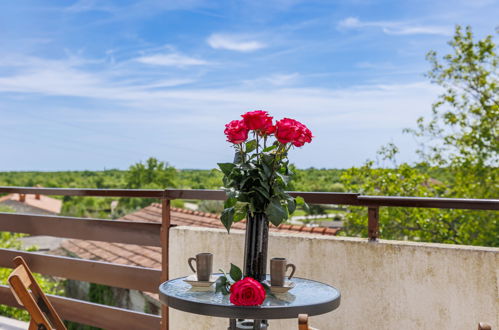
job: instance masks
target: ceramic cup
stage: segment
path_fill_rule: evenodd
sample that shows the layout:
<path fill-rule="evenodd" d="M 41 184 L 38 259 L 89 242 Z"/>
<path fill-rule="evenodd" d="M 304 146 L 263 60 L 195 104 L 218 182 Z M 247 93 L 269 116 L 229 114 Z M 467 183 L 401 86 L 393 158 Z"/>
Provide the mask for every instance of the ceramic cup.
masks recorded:
<path fill-rule="evenodd" d="M 213 253 L 200 253 L 195 256 L 197 257 L 192 257 L 188 259 L 188 263 L 193 272 L 197 273 L 198 281 L 208 281 L 212 273 L 213 263 Z M 192 264 L 193 260 L 196 264 L 196 270 Z"/>
<path fill-rule="evenodd" d="M 287 279 L 291 279 L 294 274 L 296 269 L 295 265 L 290 263 L 288 265 L 286 258 L 272 258 L 270 261 L 270 270 L 271 286 L 284 286 L 286 274 L 286 271 L 290 268 L 292 269 L 291 273 Z"/>

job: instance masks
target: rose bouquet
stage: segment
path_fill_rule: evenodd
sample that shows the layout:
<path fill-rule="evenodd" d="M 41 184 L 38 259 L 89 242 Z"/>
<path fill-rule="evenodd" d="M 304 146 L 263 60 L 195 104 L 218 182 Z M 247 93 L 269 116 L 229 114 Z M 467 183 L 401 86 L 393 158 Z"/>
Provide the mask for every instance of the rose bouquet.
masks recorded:
<path fill-rule="evenodd" d="M 293 147 L 300 147 L 312 141 L 312 133 L 305 125 L 293 119 L 285 118 L 274 123 L 273 118 L 265 111 L 258 110 L 244 113 L 241 120 L 234 120 L 224 126 L 228 142 L 232 143 L 236 151 L 233 163 L 218 163 L 219 167 L 224 175 L 223 182 L 227 197 L 221 217 L 224 226 L 229 232 L 232 224 L 245 218 L 249 215 L 264 214 L 271 223 L 277 226 L 288 219 L 289 215 L 293 213 L 297 205 L 304 203 L 301 197 L 294 198 L 285 192 L 292 175 L 289 168 L 288 151 Z"/>

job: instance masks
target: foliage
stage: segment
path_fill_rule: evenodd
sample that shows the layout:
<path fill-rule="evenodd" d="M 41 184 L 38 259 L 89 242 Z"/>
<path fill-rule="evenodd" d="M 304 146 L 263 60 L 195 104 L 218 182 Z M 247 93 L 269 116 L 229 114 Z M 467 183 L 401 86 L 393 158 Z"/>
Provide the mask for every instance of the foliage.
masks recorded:
<path fill-rule="evenodd" d="M 498 198 L 498 161 L 499 141 L 498 137 L 499 119 L 499 59 L 492 35 L 475 42 L 470 26 L 464 30 L 458 25 L 453 40 L 449 43 L 453 52 L 440 59 L 432 50 L 427 56 L 433 67 L 427 76 L 445 89 L 433 106 L 432 116 L 427 122 L 423 117 L 418 120 L 416 129 L 406 131 L 415 135 L 422 142 L 419 149 L 420 163 L 415 166 L 403 164 L 392 169 L 375 169 L 373 162 L 367 162 L 364 166 L 348 170 L 342 177 L 344 183 L 349 190 L 373 195 L 470 198 Z M 382 237 L 390 239 L 414 239 L 435 242 L 478 245 L 499 246 L 499 223 L 497 213 L 484 211 L 396 208 L 381 208 L 380 215 Z M 350 208 L 344 232 L 349 235 L 365 235 L 367 217 L 364 210 Z M 384 159 L 394 162 L 398 149 L 393 145 L 388 145 L 380 151 Z M 433 175 L 445 176 L 445 183 L 434 179 Z"/>
<path fill-rule="evenodd" d="M 257 133 L 255 139 L 240 145 L 235 145 L 236 151 L 234 163 L 219 163 L 220 168 L 224 174 L 223 182 L 228 198 L 224 204 L 225 208 L 221 217 L 222 222 L 229 232 L 232 223 L 245 219 L 248 213 L 265 213 L 273 224 L 277 226 L 288 218 L 289 214 L 296 209 L 296 200 L 284 191 L 292 174 L 288 168 L 287 152 L 290 148 L 276 141 L 268 148 L 265 140 L 262 152 L 257 147 L 259 143 Z"/>
<path fill-rule="evenodd" d="M 140 162 L 131 166 L 126 174 L 126 188 L 133 189 L 163 189 L 176 187 L 175 182 L 177 176 L 177 172 L 175 168 L 150 156 L 150 158 L 144 163 Z M 157 199 L 147 198 L 122 198 L 120 201 L 121 207 L 127 210 L 133 210 L 145 207 L 157 201 Z"/>

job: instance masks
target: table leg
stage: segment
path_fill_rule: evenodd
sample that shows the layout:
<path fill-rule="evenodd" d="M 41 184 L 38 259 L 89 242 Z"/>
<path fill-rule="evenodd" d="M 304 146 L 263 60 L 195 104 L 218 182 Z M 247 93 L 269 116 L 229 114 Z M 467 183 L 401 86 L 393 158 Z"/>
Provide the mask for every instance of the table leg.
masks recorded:
<path fill-rule="evenodd" d="M 234 319 L 230 319 L 229 327 L 228 330 L 267 330 L 268 328 L 268 321 L 266 320 L 249 320 L 239 319 L 241 320 Z"/>

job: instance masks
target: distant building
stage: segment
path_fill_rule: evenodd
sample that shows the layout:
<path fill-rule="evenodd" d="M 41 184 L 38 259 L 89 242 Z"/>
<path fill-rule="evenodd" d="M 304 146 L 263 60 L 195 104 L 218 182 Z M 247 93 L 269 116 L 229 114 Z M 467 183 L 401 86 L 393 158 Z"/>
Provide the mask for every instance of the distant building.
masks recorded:
<path fill-rule="evenodd" d="M 52 215 L 59 214 L 61 211 L 63 202 L 61 200 L 46 196 L 38 194 L 19 194 L 15 193 L 0 197 L 0 205 L 4 205 L 9 207 L 13 209 L 19 213 L 26 213 L 42 215 Z"/>

